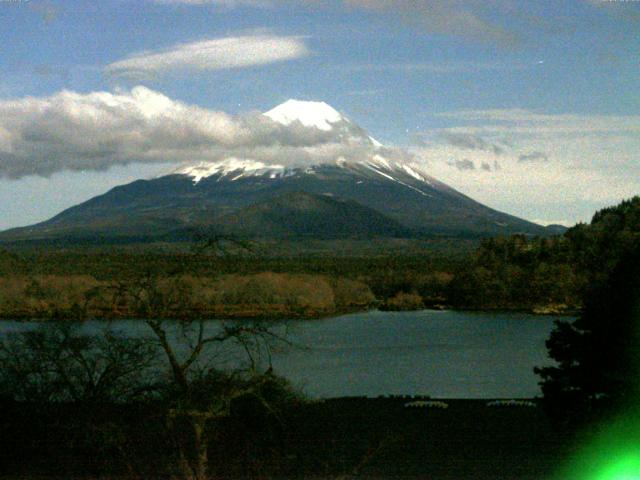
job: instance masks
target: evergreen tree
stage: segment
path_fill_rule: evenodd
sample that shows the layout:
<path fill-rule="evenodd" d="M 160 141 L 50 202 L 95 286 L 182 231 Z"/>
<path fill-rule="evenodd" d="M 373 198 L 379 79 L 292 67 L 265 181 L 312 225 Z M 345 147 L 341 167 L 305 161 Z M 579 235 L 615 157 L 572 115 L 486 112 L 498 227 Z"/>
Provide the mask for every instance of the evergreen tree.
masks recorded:
<path fill-rule="evenodd" d="M 640 245 L 637 245 L 621 257 L 607 278 L 596 283 L 585 296 L 582 314 L 573 322 L 557 322 L 555 328 L 546 344 L 550 355 L 557 362 L 557 366 L 535 369 L 542 379 L 541 385 L 545 401 L 551 412 L 567 421 L 578 421 L 585 420 L 616 407 L 632 406 L 640 391 Z"/>

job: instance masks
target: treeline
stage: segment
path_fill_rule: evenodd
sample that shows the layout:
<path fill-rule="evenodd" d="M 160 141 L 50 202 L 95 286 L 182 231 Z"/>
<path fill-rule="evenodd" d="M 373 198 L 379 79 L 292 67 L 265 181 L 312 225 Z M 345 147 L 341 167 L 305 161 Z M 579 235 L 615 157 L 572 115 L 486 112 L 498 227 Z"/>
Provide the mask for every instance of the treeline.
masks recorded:
<path fill-rule="evenodd" d="M 311 318 L 373 308 L 392 310 L 435 308 L 526 310 L 541 313 L 573 313 L 580 309 L 587 286 L 606 277 L 622 254 L 640 241 L 640 196 L 620 204 L 597 212 L 590 224 L 579 224 L 557 237 L 535 238 L 518 235 L 485 239 L 475 250 L 445 254 L 428 250 L 406 254 L 399 248 L 397 253 L 371 256 L 269 256 L 261 254 L 250 244 L 237 244 L 233 241 L 216 242 L 214 249 L 198 246 L 181 252 L 146 249 L 83 252 L 76 250 L 54 250 L 0 251 L 0 318 L 131 318 L 137 295 L 150 295 L 167 304 L 166 316 L 255 317 Z"/>
<path fill-rule="evenodd" d="M 98 280 L 90 275 L 8 275 L 0 277 L 0 319 L 102 319 L 145 318 L 147 312 L 139 307 L 142 302 L 153 301 L 157 306 L 155 312 L 163 318 L 315 318 L 377 308 L 385 310 L 408 310 L 445 305 L 447 287 L 454 275 L 444 271 L 415 272 L 411 270 L 389 270 L 348 277 L 318 274 L 264 272 L 251 274 L 224 274 L 207 277 L 184 274 L 165 275 L 144 275 L 122 279 Z"/>
<path fill-rule="evenodd" d="M 599 423 L 613 425 L 613 417 L 618 416 L 628 432 L 640 432 L 640 417 L 638 409 L 640 402 L 640 310 L 640 199 L 636 197 L 615 207 L 604 209 L 596 214 L 590 226 L 579 226 L 570 233 L 570 239 L 579 247 L 571 257 L 587 282 L 583 289 L 583 304 L 579 315 L 571 321 L 557 321 L 546 344 L 550 357 L 556 362 L 552 365 L 536 368 L 536 373 L 540 376 L 545 408 L 554 418 L 566 427 L 576 430 Z M 622 430 L 615 433 L 620 442 L 635 441 Z"/>
<path fill-rule="evenodd" d="M 484 241 L 469 262 L 455 271 L 452 281 L 447 290 L 447 298 L 450 304 L 467 309 L 523 309 L 543 313 L 560 313 L 578 309 L 580 305 L 581 293 L 587 281 L 584 271 L 576 267 L 573 260 L 571 241 L 566 237 L 540 238 L 527 239 L 523 236 L 517 236 L 493 238 Z"/>
<path fill-rule="evenodd" d="M 450 272 L 460 261 L 458 257 L 442 257 L 431 254 L 348 258 L 324 257 L 288 257 L 274 258 L 258 256 L 250 252 L 225 254 L 205 249 L 182 253 L 149 251 L 126 252 L 35 251 L 19 252 L 0 251 L 0 318 L 84 319 L 89 318 L 134 318 L 141 312 L 137 305 L 141 297 L 149 297 L 164 305 L 161 316 L 179 318 L 217 317 L 222 318 L 311 318 L 376 308 L 399 310 L 416 309 L 445 302 L 445 290 L 452 277 Z"/>
<path fill-rule="evenodd" d="M 154 276 L 150 275 L 117 280 L 99 280 L 87 275 L 41 275 L 0 277 L 0 318 L 15 319 L 105 319 L 146 318 L 151 315 L 161 318 L 313 318 L 371 308 L 376 305 L 375 297 L 367 285 L 358 281 L 339 277 L 335 278 L 319 275 L 264 272 L 246 275 L 229 274 L 212 277 L 196 277 L 188 275 Z"/>
<path fill-rule="evenodd" d="M 319 274 L 333 276 L 354 277 L 358 276 L 375 277 L 402 272 L 413 273 L 449 270 L 463 261 L 475 250 L 477 244 L 472 248 L 466 248 L 463 252 L 443 253 L 427 247 L 423 250 L 406 252 L 402 244 L 392 252 L 346 256 L 337 251 L 334 255 L 316 256 L 292 253 L 288 256 L 264 256 L 259 249 L 253 250 L 250 243 L 245 251 L 230 251 L 220 252 L 198 244 L 181 251 L 165 251 L 151 247 L 133 250 L 116 248 L 87 251 L 79 249 L 9 249 L 0 247 L 0 276 L 17 275 L 89 275 L 99 280 L 108 280 L 137 277 L 143 274 L 170 276 L 179 273 L 186 273 L 196 276 L 213 276 L 221 274 L 252 274 L 261 272 Z"/>
<path fill-rule="evenodd" d="M 640 243 L 640 197 L 635 197 L 616 206 L 597 211 L 590 224 L 578 224 L 557 237 L 530 239 L 520 235 L 488 239 L 483 242 L 469 261 L 457 268 L 447 291 L 447 298 L 450 304 L 464 308 L 514 308 L 553 312 L 573 311 L 580 308 L 584 296 L 589 286 L 600 282 L 607 276 L 622 257 Z"/>

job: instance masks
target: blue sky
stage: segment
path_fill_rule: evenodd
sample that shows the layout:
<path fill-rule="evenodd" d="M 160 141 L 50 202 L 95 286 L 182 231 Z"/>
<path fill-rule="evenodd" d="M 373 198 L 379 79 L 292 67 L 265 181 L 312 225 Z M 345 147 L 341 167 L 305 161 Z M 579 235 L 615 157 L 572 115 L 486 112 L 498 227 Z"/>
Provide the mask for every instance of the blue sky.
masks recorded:
<path fill-rule="evenodd" d="M 385 144 L 405 148 L 427 172 L 488 205 L 535 221 L 568 223 L 588 220 L 595 209 L 640 192 L 640 2 L 587 0 L 522 2 L 514 0 L 346 0 L 106 1 L 0 0 L 0 229 L 34 223 L 123 182 L 171 171 L 172 163 L 187 161 L 189 149 L 167 148 L 163 155 L 136 150 L 124 125 L 138 125 L 139 118 L 122 120 L 117 126 L 96 123 L 95 102 L 134 106 L 142 100 L 131 91 L 141 85 L 170 107 L 227 113 L 232 120 L 253 111 L 265 111 L 290 98 L 324 101 L 345 114 Z M 70 138 L 69 125 L 78 121 L 84 138 Z M 90 96 L 105 92 L 112 97 Z"/>

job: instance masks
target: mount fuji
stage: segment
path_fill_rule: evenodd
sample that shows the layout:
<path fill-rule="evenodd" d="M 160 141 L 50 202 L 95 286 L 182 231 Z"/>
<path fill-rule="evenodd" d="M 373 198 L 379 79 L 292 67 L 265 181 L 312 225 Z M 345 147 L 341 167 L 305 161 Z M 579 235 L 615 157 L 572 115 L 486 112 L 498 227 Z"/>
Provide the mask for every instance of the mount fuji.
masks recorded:
<path fill-rule="evenodd" d="M 553 233 L 541 226 L 485 206 L 430 176 L 397 149 L 387 148 L 348 118 L 325 103 L 290 100 L 263 114 L 266 120 L 291 128 L 304 129 L 348 148 L 326 148 L 324 144 L 314 149 L 299 150 L 300 158 L 271 159 L 230 156 L 178 166 L 165 175 L 120 186 L 64 211 L 44 222 L 0 233 L 1 242 L 61 240 L 132 241 L 186 240 L 196 233 L 216 233 L 255 238 L 349 238 L 455 236 L 476 237 L 518 233 L 538 236 Z"/>

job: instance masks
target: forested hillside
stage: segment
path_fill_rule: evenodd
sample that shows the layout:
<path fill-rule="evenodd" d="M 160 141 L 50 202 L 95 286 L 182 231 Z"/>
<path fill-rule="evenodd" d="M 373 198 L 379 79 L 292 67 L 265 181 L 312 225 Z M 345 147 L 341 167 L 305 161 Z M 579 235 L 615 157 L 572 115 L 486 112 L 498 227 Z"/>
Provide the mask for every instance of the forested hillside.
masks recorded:
<path fill-rule="evenodd" d="M 448 301 L 455 306 L 469 308 L 515 308 L 536 309 L 540 311 L 564 311 L 578 308 L 586 288 L 606 277 L 622 256 L 640 242 L 640 197 L 635 197 L 616 206 L 597 211 L 590 224 L 578 224 L 560 236 L 545 238 L 530 238 L 520 235 L 493 238 L 484 240 L 471 258 L 457 269 L 448 290 Z"/>
<path fill-rule="evenodd" d="M 417 243 L 406 249 L 404 243 L 388 244 L 386 252 L 326 253 L 316 256 L 304 256 L 294 251 L 288 256 L 269 255 L 252 243 L 227 239 L 223 249 L 192 247 L 184 251 L 166 251 L 159 248 L 95 250 L 59 249 L 0 251 L 0 317 L 9 318 L 49 317 L 128 318 L 145 314 L 133 302 L 134 292 L 154 293 L 167 303 L 166 316 L 248 317 L 313 317 L 374 308 L 397 310 L 436 308 L 520 310 L 542 313 L 576 313 L 580 308 L 586 288 L 604 279 L 623 255 L 640 242 L 640 196 L 596 213 L 590 224 L 578 224 L 562 235 L 551 237 L 510 236 L 484 239 L 475 250 L 469 247 L 448 248 L 427 242 L 420 248 Z"/>

